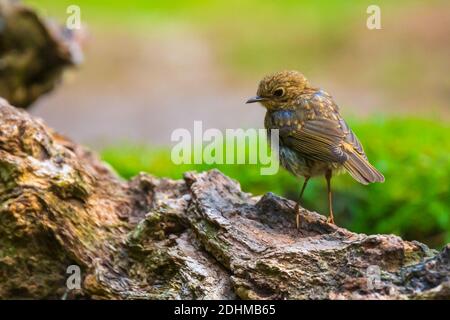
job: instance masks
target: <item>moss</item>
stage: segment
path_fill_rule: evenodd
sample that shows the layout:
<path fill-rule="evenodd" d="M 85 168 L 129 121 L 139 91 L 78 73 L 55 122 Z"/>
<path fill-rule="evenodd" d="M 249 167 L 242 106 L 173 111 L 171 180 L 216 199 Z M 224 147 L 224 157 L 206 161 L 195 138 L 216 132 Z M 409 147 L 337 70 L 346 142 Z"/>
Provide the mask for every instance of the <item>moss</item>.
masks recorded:
<path fill-rule="evenodd" d="M 0 159 L 0 174 L 1 188 L 0 190 L 4 191 L 5 190 L 10 189 L 17 185 L 17 183 L 16 179 L 18 175 L 18 170 L 16 165 L 7 161 L 3 159 Z"/>
<path fill-rule="evenodd" d="M 216 259 L 226 267 L 229 269 L 230 267 L 230 252 L 229 254 L 230 246 L 225 243 L 225 242 L 218 238 L 220 234 L 220 229 L 215 225 L 209 221 L 204 219 L 202 219 L 193 223 L 194 230 L 197 235 L 203 239 L 202 243 L 203 243 L 207 251 L 213 254 Z"/>
<path fill-rule="evenodd" d="M 283 272 L 277 265 L 270 265 L 263 261 L 257 261 L 255 266 L 257 270 L 262 272 L 264 275 L 277 277 L 282 276 Z"/>
<path fill-rule="evenodd" d="M 425 245 L 414 241 L 415 245 L 419 246 L 418 248 L 410 249 L 405 249 L 404 254 L 404 266 L 408 266 L 411 265 L 416 264 L 423 261 L 425 257 L 426 258 L 434 256 L 438 253 L 438 251 L 431 249 L 430 249 Z"/>
<path fill-rule="evenodd" d="M 236 287 L 235 288 L 235 292 L 238 297 L 244 300 L 250 300 L 253 292 L 244 287 L 240 286 Z"/>
<path fill-rule="evenodd" d="M 58 176 L 52 179 L 52 183 L 51 188 L 57 195 L 63 199 L 68 199 L 72 198 L 81 200 L 85 202 L 91 192 L 92 192 L 90 184 L 88 183 L 82 173 L 76 171 L 71 178 L 65 177 L 62 173 Z"/>

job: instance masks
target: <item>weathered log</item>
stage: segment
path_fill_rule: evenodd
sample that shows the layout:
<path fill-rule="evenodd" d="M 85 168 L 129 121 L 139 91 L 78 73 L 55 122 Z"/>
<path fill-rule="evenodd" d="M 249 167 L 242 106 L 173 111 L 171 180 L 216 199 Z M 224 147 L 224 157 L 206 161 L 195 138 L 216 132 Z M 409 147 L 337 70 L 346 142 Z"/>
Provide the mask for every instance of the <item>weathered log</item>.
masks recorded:
<path fill-rule="evenodd" d="M 38 16 L 36 12 L 14 0 L 0 0 L 0 96 L 6 98 L 15 106 L 25 108 L 31 105 L 37 98 L 53 89 L 60 81 L 63 70 L 67 67 L 75 65 L 81 62 L 82 54 L 77 36 L 79 32 L 61 27 Z"/>
<path fill-rule="evenodd" d="M 0 298 L 12 298 L 179 299 L 232 299 L 417 299 L 450 298 L 450 245 L 438 253 L 417 242 L 404 241 L 395 235 L 371 235 L 357 234 L 327 223 L 324 216 L 303 210 L 300 232 L 295 228 L 293 211 L 294 203 L 270 193 L 258 198 L 240 190 L 239 184 L 215 170 L 201 173 L 187 172 L 183 180 L 158 179 L 144 172 L 130 181 L 123 181 L 91 152 L 54 132 L 41 122 L 1 100 L 0 114 Z M 81 267 L 82 284 L 80 290 L 69 290 L 66 285 L 66 269 L 70 264 Z"/>

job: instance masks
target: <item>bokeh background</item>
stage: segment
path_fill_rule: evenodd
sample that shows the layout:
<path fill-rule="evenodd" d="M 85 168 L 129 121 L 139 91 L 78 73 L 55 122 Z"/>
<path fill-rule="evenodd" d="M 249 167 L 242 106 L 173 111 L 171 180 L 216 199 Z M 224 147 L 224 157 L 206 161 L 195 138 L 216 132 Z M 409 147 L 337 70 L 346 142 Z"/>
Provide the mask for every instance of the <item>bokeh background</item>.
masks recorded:
<path fill-rule="evenodd" d="M 334 179 L 336 222 L 358 233 L 394 233 L 410 240 L 416 239 L 436 248 L 450 241 L 450 130 L 450 1 L 440 1 L 273 1 L 261 0 L 199 1 L 134 0 L 126 1 L 78 0 L 24 0 L 30 5 L 59 22 L 67 20 L 66 8 L 74 3 L 81 8 L 81 20 L 86 27 L 85 61 L 81 68 L 65 74 L 63 85 L 54 92 L 40 99 L 31 111 L 59 131 L 96 150 L 126 179 L 144 170 L 158 176 L 180 178 L 185 170 L 205 170 L 211 166 L 175 165 L 170 161 L 171 132 L 177 128 L 193 129 L 193 120 L 202 120 L 204 128 L 262 128 L 264 111 L 261 107 L 243 104 L 247 97 L 254 95 L 258 81 L 264 74 L 284 69 L 301 70 L 313 84 L 329 91 L 341 107 L 342 113 L 363 143 L 370 160 L 387 177 L 384 184 L 362 186 L 345 175 Z M 295 199 L 302 183 L 283 171 L 275 176 L 261 176 L 256 165 L 222 166 L 218 168 L 240 181 L 244 190 L 258 194 L 270 191 Z M 325 179 L 315 179 L 308 187 L 305 197 L 305 207 L 327 214 Z M 373 3 L 381 7 L 381 30 L 367 30 L 367 7 Z"/>

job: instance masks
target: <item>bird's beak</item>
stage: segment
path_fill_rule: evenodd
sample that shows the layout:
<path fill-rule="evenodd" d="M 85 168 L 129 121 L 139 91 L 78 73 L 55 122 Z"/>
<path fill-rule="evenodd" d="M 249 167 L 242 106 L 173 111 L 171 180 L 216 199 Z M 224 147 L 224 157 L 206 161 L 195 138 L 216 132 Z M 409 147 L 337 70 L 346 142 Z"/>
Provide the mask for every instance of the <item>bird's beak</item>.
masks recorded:
<path fill-rule="evenodd" d="M 246 101 L 246 104 L 251 103 L 260 102 L 265 100 L 265 98 L 259 96 L 255 96 L 253 97 L 252 97 Z"/>

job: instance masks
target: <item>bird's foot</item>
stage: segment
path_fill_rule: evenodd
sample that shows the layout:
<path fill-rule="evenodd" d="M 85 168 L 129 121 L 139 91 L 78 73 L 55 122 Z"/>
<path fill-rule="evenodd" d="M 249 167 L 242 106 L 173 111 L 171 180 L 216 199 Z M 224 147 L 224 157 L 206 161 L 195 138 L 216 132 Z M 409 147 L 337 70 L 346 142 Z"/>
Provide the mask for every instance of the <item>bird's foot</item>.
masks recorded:
<path fill-rule="evenodd" d="M 334 219 L 334 218 L 332 215 L 327 218 L 327 223 L 334 224 L 335 224 Z"/>

